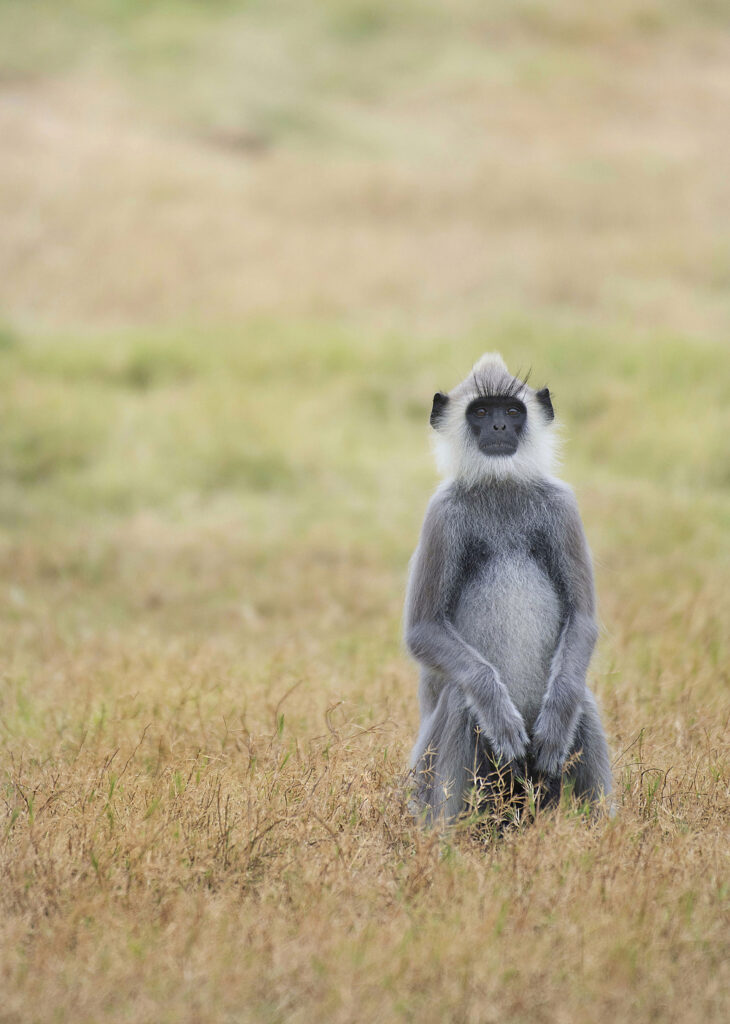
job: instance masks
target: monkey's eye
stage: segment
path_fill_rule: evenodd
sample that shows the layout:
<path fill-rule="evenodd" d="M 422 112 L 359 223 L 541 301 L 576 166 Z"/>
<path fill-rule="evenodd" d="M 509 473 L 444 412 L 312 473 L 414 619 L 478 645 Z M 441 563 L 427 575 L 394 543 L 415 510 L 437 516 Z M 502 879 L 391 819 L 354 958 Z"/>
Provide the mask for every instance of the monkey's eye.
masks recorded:
<path fill-rule="evenodd" d="M 514 407 L 510 407 L 507 411 L 509 416 L 514 416 L 519 415 L 519 411 L 518 409 Z"/>
<path fill-rule="evenodd" d="M 486 411 L 484 407 L 479 407 L 474 410 L 474 415 L 478 417 L 482 418 L 486 415 Z"/>

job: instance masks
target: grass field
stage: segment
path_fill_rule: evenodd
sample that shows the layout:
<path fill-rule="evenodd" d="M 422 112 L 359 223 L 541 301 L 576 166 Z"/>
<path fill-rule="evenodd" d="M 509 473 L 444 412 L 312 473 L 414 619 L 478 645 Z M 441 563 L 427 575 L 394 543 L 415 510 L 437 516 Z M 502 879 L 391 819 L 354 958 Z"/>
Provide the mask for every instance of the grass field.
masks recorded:
<path fill-rule="evenodd" d="M 730 1011 L 730 544 L 730 7 L 718 2 L 621 2 L 601 10 L 574 2 L 353 3 L 0 0 L 0 562 L 0 770 L 0 1022 L 538 1022 L 723 1022 Z M 429 400 L 491 348 L 551 387 L 565 440 L 563 475 L 575 486 L 595 559 L 602 632 L 589 678 L 600 699 L 614 759 L 616 817 L 589 825 L 570 804 L 490 844 L 459 828 L 446 835 L 422 832 L 405 810 L 406 765 L 417 722 L 417 671 L 401 650 L 400 619 L 407 564 L 435 476 L 428 449 Z"/>

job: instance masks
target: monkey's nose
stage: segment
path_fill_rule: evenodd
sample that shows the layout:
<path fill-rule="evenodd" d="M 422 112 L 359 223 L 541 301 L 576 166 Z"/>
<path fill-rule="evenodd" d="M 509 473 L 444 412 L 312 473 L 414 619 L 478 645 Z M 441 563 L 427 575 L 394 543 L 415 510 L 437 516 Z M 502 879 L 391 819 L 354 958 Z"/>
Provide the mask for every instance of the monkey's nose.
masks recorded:
<path fill-rule="evenodd" d="M 495 423 L 494 425 L 493 423 L 493 429 L 496 430 L 503 430 L 507 429 L 505 424 L 499 425 Z"/>

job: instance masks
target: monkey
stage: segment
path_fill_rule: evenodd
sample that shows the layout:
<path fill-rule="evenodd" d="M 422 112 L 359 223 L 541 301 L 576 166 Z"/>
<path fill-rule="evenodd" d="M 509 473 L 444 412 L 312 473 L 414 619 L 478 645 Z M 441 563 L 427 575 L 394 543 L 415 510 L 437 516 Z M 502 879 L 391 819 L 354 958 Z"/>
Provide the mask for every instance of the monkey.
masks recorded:
<path fill-rule="evenodd" d="M 611 774 L 608 749 L 596 700 L 585 679 L 598 634 L 592 561 L 573 489 L 553 475 L 556 441 L 553 406 L 549 388 L 531 389 L 526 378 L 512 377 L 499 353 L 486 353 L 450 393 L 436 392 L 430 416 L 437 464 L 443 478 L 428 505 L 418 544 L 410 563 L 404 618 L 406 648 L 420 667 L 419 697 L 420 727 L 411 758 L 415 808 L 429 821 L 451 823 L 475 807 L 468 794 L 479 786 L 478 811 L 494 807 L 507 782 L 510 794 L 542 793 L 542 806 L 558 802 L 564 782 L 592 808 L 611 793 Z"/>

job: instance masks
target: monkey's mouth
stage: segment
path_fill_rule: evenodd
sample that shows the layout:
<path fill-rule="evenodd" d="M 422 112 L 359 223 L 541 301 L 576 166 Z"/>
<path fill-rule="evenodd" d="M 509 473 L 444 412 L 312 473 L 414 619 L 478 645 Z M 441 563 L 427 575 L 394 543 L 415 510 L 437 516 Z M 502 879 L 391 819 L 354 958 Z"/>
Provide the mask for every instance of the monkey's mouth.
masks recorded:
<path fill-rule="evenodd" d="M 481 452 L 488 456 L 509 456 L 515 454 L 518 446 L 505 442 L 495 442 L 497 443 L 483 444 L 479 446 Z"/>

